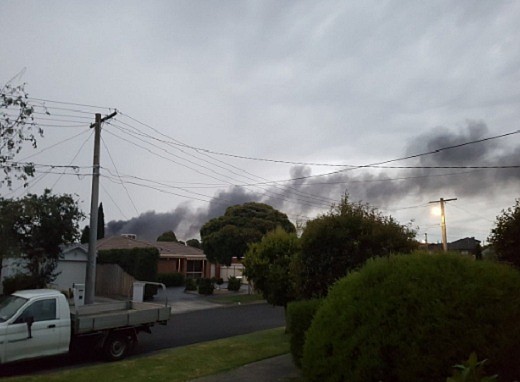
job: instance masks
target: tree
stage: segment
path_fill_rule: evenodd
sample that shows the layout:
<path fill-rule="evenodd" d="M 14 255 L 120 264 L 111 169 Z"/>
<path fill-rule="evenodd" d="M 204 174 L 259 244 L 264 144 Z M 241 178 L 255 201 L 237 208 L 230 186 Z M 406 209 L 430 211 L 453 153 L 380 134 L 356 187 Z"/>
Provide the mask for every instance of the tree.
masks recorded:
<path fill-rule="evenodd" d="M 369 258 L 381 256 L 387 256 L 393 253 L 409 253 L 416 247 L 415 236 L 415 231 L 408 226 L 399 225 L 392 217 L 385 216 L 367 204 L 349 202 L 348 195 L 345 195 L 339 204 L 331 208 L 330 212 L 308 222 L 301 238 L 302 249 L 298 266 L 299 292 L 305 297 L 321 297 L 327 295 L 329 286 L 352 270 L 358 268 Z"/>
<path fill-rule="evenodd" d="M 202 246 L 199 240 L 195 239 L 190 239 L 186 241 L 187 246 L 193 247 L 198 249 L 202 249 Z"/>
<path fill-rule="evenodd" d="M 90 229 L 89 225 L 86 225 L 82 231 L 80 241 L 81 244 L 84 244 L 89 243 L 90 233 Z"/>
<path fill-rule="evenodd" d="M 20 253 L 19 248 L 19 244 L 15 236 L 11 234 L 12 226 L 12 222 L 16 219 L 18 211 L 7 201 L 0 197 L 0 266 L 2 266 L 3 258 L 18 257 Z M 0 269 L 0 275 L 1 273 L 1 267 Z"/>
<path fill-rule="evenodd" d="M 31 194 L 21 199 L 15 200 L 0 199 L 0 220 L 2 237 L 1 256 L 19 256 L 24 260 L 23 264 L 36 287 L 42 287 L 54 280 L 57 275 L 55 271 L 61 252 L 60 246 L 73 243 L 78 239 L 79 233 L 78 221 L 85 216 L 79 211 L 76 201 L 69 195 L 52 195 L 50 190 L 45 190 L 42 196 Z"/>
<path fill-rule="evenodd" d="M 265 234 L 280 227 L 287 232 L 295 232 L 295 227 L 288 219 L 286 215 L 268 205 L 254 202 L 228 207 L 224 215 L 213 219 L 204 224 L 200 231 L 201 235 L 203 249 L 208 259 L 212 262 L 216 262 L 226 265 L 230 265 L 233 257 L 241 259 L 246 252 L 249 244 L 260 241 Z"/>
<path fill-rule="evenodd" d="M 32 163 L 20 163 L 13 161 L 14 157 L 21 151 L 25 143 L 30 143 L 35 149 L 37 145 L 36 135 L 43 136 L 43 130 L 36 125 L 34 118 L 34 108 L 29 102 L 27 93 L 25 92 L 24 85 L 14 86 L 7 84 L 0 90 L 0 165 L 4 173 L 4 177 L 0 181 L 0 186 L 6 183 L 10 189 L 13 179 L 22 180 L 26 187 L 28 178 L 34 175 L 34 167 Z"/>
<path fill-rule="evenodd" d="M 100 202 L 98 209 L 98 217 L 97 226 L 98 224 L 97 233 L 97 240 L 103 239 L 105 236 L 105 221 L 103 208 L 103 204 L 101 203 Z"/>
<path fill-rule="evenodd" d="M 279 227 L 275 230 L 268 233 L 262 238 L 260 242 L 251 244 L 248 249 L 244 258 L 245 274 L 249 279 L 253 281 L 255 289 L 261 292 L 266 300 L 271 304 L 286 307 L 289 302 L 295 299 L 295 291 L 292 280 L 289 277 L 291 264 L 299 249 L 299 240 L 295 233 L 288 233 Z"/>
<path fill-rule="evenodd" d="M 98 222 L 97 227 L 98 225 L 97 234 L 97 240 L 103 239 L 105 236 L 105 225 L 103 207 L 102 203 L 101 202 L 98 208 Z M 89 243 L 90 237 L 90 229 L 89 225 L 86 225 L 82 231 L 80 241 L 80 243 L 84 244 Z"/>
<path fill-rule="evenodd" d="M 178 242 L 178 241 L 174 232 L 170 230 L 163 233 L 156 239 L 156 241 L 169 242 Z"/>
<path fill-rule="evenodd" d="M 490 237 L 488 239 L 494 249 L 498 259 L 512 264 L 517 267 L 520 267 L 520 199 L 517 199 L 514 206 L 502 211 L 501 215 L 497 216 L 495 228 L 492 229 Z"/>

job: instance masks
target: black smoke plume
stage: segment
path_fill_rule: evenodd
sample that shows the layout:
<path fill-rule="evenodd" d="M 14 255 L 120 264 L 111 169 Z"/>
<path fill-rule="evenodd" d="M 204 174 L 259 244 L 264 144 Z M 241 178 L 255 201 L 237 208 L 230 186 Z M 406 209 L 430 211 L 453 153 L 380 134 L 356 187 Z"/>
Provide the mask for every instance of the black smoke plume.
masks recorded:
<path fill-rule="evenodd" d="M 361 200 L 377 207 L 388 207 L 407 196 L 423 202 L 437 199 L 441 195 L 455 195 L 460 198 L 495 193 L 504 188 L 518 186 L 520 182 L 520 169 L 433 169 L 427 167 L 450 166 L 508 166 L 520 164 L 519 135 L 471 144 L 409 159 L 390 163 L 381 168 L 362 167 L 357 169 L 346 168 L 340 172 L 323 176 L 311 176 L 312 169 L 307 166 L 294 166 L 290 172 L 291 181 L 248 188 L 236 186 L 217 193 L 207 206 L 193 210 L 188 203 L 181 205 L 171 212 L 161 213 L 150 211 L 128 221 L 110 221 L 107 226 L 107 234 L 135 233 L 140 238 L 153 240 L 164 231 L 173 230 L 179 238 L 187 239 L 198 236 L 200 228 L 206 221 L 223 214 L 228 206 L 253 201 L 266 203 L 288 214 L 290 219 L 317 211 L 324 212 L 347 191 L 352 200 Z M 404 156 L 430 152 L 493 136 L 484 122 L 468 122 L 466 127 L 454 132 L 442 127 L 409 140 Z M 388 168 L 388 166 L 418 166 L 424 168 Z"/>

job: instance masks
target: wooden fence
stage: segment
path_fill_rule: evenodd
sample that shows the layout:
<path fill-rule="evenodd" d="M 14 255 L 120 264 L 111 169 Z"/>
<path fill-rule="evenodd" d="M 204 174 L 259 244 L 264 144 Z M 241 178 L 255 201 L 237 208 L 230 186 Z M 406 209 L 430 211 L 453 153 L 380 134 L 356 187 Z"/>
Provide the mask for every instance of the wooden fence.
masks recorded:
<path fill-rule="evenodd" d="M 132 288 L 135 278 L 127 273 L 117 264 L 97 264 L 96 269 L 96 295 L 108 297 L 122 296 L 130 298 L 132 293 Z"/>

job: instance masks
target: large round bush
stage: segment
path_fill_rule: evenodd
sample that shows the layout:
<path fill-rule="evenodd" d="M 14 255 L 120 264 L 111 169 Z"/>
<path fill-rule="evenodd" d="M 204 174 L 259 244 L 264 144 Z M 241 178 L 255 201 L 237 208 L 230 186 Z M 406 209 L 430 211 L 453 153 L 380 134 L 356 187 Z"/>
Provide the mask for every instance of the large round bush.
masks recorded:
<path fill-rule="evenodd" d="M 480 359 L 487 359 L 486 373 L 498 373 L 500 382 L 511 381 L 520 377 L 520 273 L 506 265 L 471 260 L 460 255 L 427 255 L 423 254 L 381 258 L 369 261 L 360 271 L 349 274 L 335 285 L 319 310 L 308 332 L 304 349 L 303 372 L 308 381 L 347 381 L 351 382 L 390 381 L 408 382 L 443 381 L 451 374 L 453 365 L 462 363 L 474 351 Z"/>

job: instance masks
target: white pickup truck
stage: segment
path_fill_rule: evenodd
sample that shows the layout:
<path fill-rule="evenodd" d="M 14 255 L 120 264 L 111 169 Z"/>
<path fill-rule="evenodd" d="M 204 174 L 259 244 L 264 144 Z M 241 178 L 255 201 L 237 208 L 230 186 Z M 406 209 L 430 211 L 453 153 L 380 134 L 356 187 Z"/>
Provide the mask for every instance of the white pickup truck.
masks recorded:
<path fill-rule="evenodd" d="M 99 348 L 106 359 L 112 361 L 124 358 L 137 341 L 137 334 L 142 331 L 150 333 L 150 327 L 156 324 L 166 324 L 171 314 L 169 305 L 142 302 L 126 301 L 103 304 L 95 304 L 78 307 L 71 312 L 68 301 L 60 291 L 46 289 L 19 291 L 5 298 L 0 304 L 0 364 L 15 361 L 67 353 L 69 350 L 80 349 L 88 344 Z"/>

